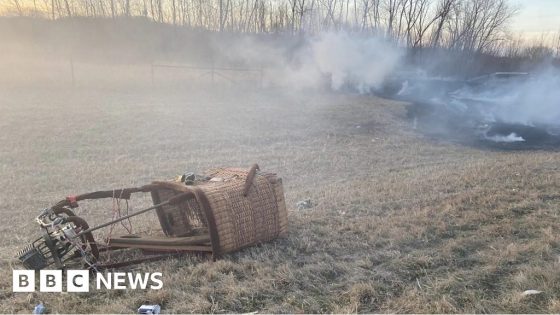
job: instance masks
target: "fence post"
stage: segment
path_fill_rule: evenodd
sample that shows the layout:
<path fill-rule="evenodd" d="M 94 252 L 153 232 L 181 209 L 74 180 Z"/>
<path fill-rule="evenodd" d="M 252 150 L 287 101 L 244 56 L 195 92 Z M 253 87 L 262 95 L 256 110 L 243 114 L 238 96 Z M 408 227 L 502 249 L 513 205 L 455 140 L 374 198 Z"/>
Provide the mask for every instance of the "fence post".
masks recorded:
<path fill-rule="evenodd" d="M 211 81 L 214 85 L 215 79 L 214 80 L 215 73 L 215 66 L 214 61 L 212 58 L 211 73 Z"/>
<path fill-rule="evenodd" d="M 264 67 L 261 65 L 259 72 L 259 86 L 262 90 L 263 86 L 264 71 Z"/>
<path fill-rule="evenodd" d="M 75 80 L 74 65 L 73 58 L 71 55 L 70 60 L 70 67 L 71 73 L 72 87 L 75 87 Z"/>
<path fill-rule="evenodd" d="M 151 69 L 150 67 L 151 71 L 150 70 L 151 78 L 151 83 L 153 87 L 155 84 L 154 70 L 154 66 L 153 61 L 150 65 Z"/>

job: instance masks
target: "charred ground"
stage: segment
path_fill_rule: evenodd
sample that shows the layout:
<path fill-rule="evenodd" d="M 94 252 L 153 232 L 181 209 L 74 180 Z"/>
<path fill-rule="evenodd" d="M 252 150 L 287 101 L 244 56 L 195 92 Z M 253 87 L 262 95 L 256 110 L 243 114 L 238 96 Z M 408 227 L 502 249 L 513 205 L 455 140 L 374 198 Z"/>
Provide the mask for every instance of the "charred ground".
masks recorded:
<path fill-rule="evenodd" d="M 450 110 L 450 108 L 441 103 L 413 102 L 407 106 L 407 117 L 413 128 L 427 137 L 437 141 L 447 141 L 483 149 L 506 150 L 537 150 L 556 151 L 560 150 L 560 136 L 545 126 L 506 122 L 483 122 L 477 113 L 472 114 Z"/>

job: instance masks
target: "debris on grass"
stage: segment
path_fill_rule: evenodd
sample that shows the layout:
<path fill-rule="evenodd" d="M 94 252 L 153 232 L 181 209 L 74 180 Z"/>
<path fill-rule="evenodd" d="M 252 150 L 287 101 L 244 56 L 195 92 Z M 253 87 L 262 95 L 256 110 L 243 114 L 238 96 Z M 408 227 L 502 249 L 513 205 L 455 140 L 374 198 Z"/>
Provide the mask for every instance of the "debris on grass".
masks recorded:
<path fill-rule="evenodd" d="M 314 206 L 311 200 L 312 199 L 307 199 L 300 201 L 296 203 L 296 206 L 298 210 L 310 209 L 311 208 Z"/>
<path fill-rule="evenodd" d="M 32 314 L 44 314 L 46 310 L 46 309 L 43 303 L 41 302 L 35 306 L 33 311 Z"/>
<path fill-rule="evenodd" d="M 161 309 L 160 305 L 156 304 L 154 305 L 141 305 L 138 310 L 138 314 L 160 314 Z"/>
<path fill-rule="evenodd" d="M 543 293 L 543 291 L 535 290 L 528 290 L 524 291 L 521 295 L 523 296 L 534 295 L 538 294 Z"/>

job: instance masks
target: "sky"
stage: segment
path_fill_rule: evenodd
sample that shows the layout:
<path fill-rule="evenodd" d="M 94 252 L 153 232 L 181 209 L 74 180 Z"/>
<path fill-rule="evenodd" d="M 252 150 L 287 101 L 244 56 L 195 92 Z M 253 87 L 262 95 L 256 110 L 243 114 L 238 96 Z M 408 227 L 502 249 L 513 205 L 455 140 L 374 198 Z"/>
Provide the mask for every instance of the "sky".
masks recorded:
<path fill-rule="evenodd" d="M 558 33 L 560 30 L 560 0 L 509 0 L 511 4 L 516 6 L 519 8 L 519 12 L 516 16 L 511 26 L 512 31 L 519 33 L 530 38 L 539 37 L 543 32 Z"/>

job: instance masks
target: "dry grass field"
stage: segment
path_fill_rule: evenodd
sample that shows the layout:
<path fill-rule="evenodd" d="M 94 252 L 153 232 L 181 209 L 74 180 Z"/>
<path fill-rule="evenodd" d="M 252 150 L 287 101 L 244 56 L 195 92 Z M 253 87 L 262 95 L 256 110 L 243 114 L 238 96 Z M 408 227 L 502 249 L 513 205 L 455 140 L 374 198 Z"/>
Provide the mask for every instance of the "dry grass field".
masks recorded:
<path fill-rule="evenodd" d="M 49 313 L 134 313 L 141 303 L 160 303 L 165 313 L 218 313 L 231 312 L 318 313 L 391 312 L 406 313 L 509 312 L 533 313 L 560 312 L 560 152 L 549 151 L 500 151 L 427 137 L 414 129 L 406 114 L 408 104 L 368 96 L 316 91 L 306 93 L 278 88 L 257 89 L 223 82 L 217 85 L 170 80 L 149 84 L 147 69 L 115 70 L 78 78 L 76 88 L 69 87 L 67 74 L 53 77 L 21 74 L 1 78 L 0 95 L 0 269 L 0 313 L 29 313 L 38 301 L 44 301 Z M 249 166 L 256 161 L 262 169 L 275 171 L 283 178 L 290 223 L 289 237 L 231 254 L 216 262 L 204 258 L 187 256 L 135 266 L 136 271 L 163 271 L 163 290 L 95 291 L 86 294 L 12 293 L 13 255 L 39 232 L 33 220 L 39 210 L 71 194 L 143 184 L 153 180 L 170 178 L 189 170 L 201 172 L 215 166 Z M 112 212 L 109 202 L 82 207 L 78 213 L 95 224 L 110 219 Z M 145 216 L 135 221 L 135 228 L 156 225 L 153 217 Z M 315 207 L 297 211 L 296 202 L 310 197 Z M 521 292 L 533 289 L 544 293 L 522 297 Z"/>

